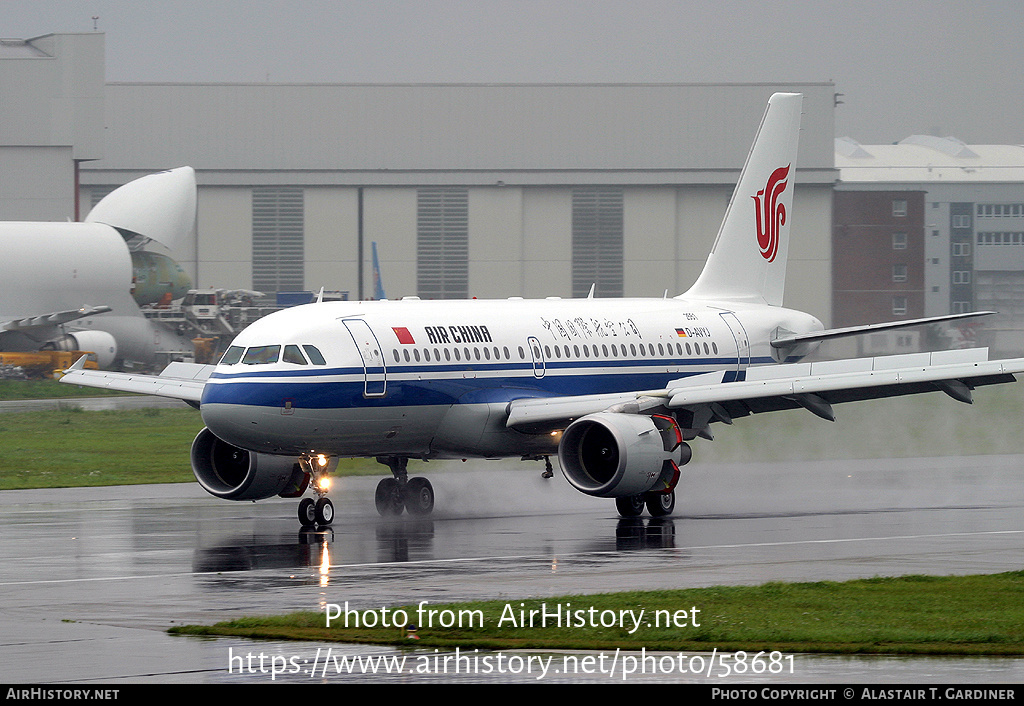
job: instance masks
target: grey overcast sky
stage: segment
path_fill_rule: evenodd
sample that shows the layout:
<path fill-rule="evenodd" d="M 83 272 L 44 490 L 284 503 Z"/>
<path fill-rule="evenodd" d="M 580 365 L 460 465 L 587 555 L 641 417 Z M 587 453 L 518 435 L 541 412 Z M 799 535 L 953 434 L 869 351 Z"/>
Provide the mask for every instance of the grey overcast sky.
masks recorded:
<path fill-rule="evenodd" d="M 90 32 L 94 23 L 106 35 L 107 81 L 381 83 L 565 83 L 834 82 L 843 102 L 836 110 L 836 133 L 866 143 L 890 143 L 916 133 L 951 135 L 969 143 L 1024 144 L 1024 2 L 1011 0 L 639 0 L 0 0 L 0 36 L 27 38 L 53 32 Z"/>

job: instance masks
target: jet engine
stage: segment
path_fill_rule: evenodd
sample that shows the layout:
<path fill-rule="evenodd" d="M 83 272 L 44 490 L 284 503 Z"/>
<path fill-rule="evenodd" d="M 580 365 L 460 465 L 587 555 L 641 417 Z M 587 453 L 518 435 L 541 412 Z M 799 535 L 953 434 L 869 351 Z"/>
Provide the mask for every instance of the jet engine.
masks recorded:
<path fill-rule="evenodd" d="M 118 345 L 115 337 L 106 331 L 94 330 L 72 332 L 46 342 L 42 347 L 45 350 L 70 351 L 81 351 L 96 353 L 98 367 L 102 369 L 108 369 L 117 358 Z"/>
<path fill-rule="evenodd" d="M 681 441 L 678 428 L 672 418 L 603 412 L 585 416 L 570 424 L 563 433 L 558 452 L 561 468 L 569 483 L 585 494 L 600 497 L 621 497 L 638 495 L 655 489 L 659 482 L 674 483 L 679 466 L 690 460 L 690 447 Z"/>
<path fill-rule="evenodd" d="M 191 464 L 196 479 L 206 491 L 219 498 L 233 500 L 259 500 L 279 495 L 290 497 L 307 482 L 308 476 L 302 469 L 297 458 L 250 452 L 222 441 L 205 427 L 193 441 L 191 452 Z"/>

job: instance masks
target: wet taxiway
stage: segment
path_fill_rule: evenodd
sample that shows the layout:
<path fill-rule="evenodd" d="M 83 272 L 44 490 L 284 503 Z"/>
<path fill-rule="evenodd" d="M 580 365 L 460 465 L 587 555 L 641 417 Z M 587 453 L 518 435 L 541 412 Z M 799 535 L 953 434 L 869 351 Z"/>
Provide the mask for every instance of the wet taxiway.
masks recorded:
<path fill-rule="evenodd" d="M 427 465 L 413 472 L 428 472 L 439 498 L 431 519 L 382 520 L 372 510 L 375 478 L 338 479 L 334 493 L 337 517 L 329 531 L 300 532 L 293 499 L 231 504 L 208 496 L 195 484 L 84 489 L 0 492 L 0 681 L 22 683 L 189 682 L 387 680 L 622 681 L 621 674 L 529 670 L 526 654 L 506 656 L 506 672 L 484 674 L 479 661 L 468 672 L 395 676 L 334 673 L 339 658 L 401 656 L 425 660 L 438 655 L 373 648 L 176 637 L 165 633 L 169 626 L 346 604 L 362 610 L 477 598 L 509 599 L 624 590 L 928 573 L 983 573 L 1022 569 L 1024 557 L 1024 456 L 984 456 L 964 458 L 882 460 L 850 462 L 688 466 L 674 518 L 621 521 L 610 502 L 579 495 L 559 476 L 543 481 L 538 464 L 495 462 Z M 767 680 L 838 683 L 893 682 L 1020 682 L 1024 676 L 1024 659 L 965 660 L 813 657 L 796 655 L 785 672 L 711 677 L 678 672 L 630 675 L 630 679 L 725 682 Z M 270 675 L 274 658 L 294 671 Z M 332 670 L 315 670 L 330 648 Z"/>

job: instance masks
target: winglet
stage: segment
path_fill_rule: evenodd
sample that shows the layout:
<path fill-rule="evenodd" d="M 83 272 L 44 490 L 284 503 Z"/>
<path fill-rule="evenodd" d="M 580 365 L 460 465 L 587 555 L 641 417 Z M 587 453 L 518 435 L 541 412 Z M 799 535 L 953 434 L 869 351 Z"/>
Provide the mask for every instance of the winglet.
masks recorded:
<path fill-rule="evenodd" d="M 87 359 L 87 355 L 83 355 L 77 359 L 65 372 L 83 370 L 85 366 Z"/>

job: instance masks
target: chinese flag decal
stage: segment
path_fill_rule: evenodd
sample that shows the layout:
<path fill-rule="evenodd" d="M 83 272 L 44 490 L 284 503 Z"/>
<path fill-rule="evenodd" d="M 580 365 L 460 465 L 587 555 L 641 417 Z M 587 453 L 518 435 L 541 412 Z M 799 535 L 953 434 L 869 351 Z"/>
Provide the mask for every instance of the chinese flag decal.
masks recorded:
<path fill-rule="evenodd" d="M 402 327 L 392 327 L 398 339 L 399 343 L 404 344 L 415 344 L 413 337 L 408 328 Z"/>

